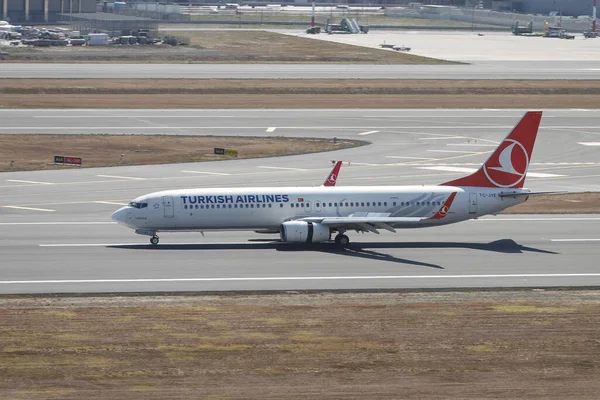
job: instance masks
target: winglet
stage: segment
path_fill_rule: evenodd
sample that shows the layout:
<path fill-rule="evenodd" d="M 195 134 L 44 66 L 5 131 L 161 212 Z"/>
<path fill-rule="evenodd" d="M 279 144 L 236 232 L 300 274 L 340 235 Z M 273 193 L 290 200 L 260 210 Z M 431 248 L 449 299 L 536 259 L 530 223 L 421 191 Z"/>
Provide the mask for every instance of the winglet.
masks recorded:
<path fill-rule="evenodd" d="M 335 186 L 337 179 L 342 163 L 342 161 L 337 161 L 334 166 L 331 172 L 328 176 L 326 180 L 324 182 L 322 186 Z"/>
<path fill-rule="evenodd" d="M 447 214 L 450 208 L 457 193 L 458 192 L 453 192 L 444 203 L 435 215 L 428 219 L 440 220 L 438 219 L 443 219 Z"/>

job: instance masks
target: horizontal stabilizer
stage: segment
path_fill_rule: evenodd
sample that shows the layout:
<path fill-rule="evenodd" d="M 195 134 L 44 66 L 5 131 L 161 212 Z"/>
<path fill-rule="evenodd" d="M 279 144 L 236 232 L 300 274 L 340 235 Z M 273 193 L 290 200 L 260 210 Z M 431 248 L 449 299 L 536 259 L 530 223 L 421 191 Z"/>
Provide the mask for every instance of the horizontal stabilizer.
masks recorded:
<path fill-rule="evenodd" d="M 545 192 L 518 192 L 510 193 L 512 192 L 501 193 L 500 192 L 499 197 L 503 198 L 504 197 L 515 197 L 530 196 L 551 195 L 564 194 L 569 192 L 561 191 L 547 191 Z"/>

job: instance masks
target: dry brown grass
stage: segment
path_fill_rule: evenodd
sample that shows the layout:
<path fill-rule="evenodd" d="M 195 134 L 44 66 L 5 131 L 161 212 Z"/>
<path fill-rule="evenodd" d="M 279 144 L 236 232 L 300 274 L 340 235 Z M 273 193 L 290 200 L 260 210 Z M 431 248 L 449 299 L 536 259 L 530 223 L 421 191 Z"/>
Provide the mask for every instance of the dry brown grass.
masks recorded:
<path fill-rule="evenodd" d="M 543 399 L 594 398 L 600 390 L 599 372 L 600 346 L 598 341 L 599 301 L 595 292 L 505 293 L 477 294 L 338 294 L 212 297 L 112 298 L 2 300 L 0 307 L 2 322 L 0 329 L 0 397 L 14 399 L 90 399 L 121 398 L 136 399 L 211 398 L 243 399 L 370 398 Z"/>
<path fill-rule="evenodd" d="M 139 135 L 43 135 L 25 134 L 21 135 L 4 134 L 0 136 L 0 171 L 10 171 L 10 160 L 14 161 L 13 170 L 33 170 L 61 168 L 53 164 L 54 155 L 70 156 L 83 158 L 83 167 L 156 164 L 210 161 L 232 158 L 213 154 L 215 147 L 235 149 L 239 151 L 238 158 L 251 158 L 276 156 L 335 150 L 362 145 L 367 142 L 348 140 L 339 140 L 335 144 L 330 140 L 318 139 L 267 137 L 262 138 L 244 137 Z M 121 154 L 125 155 L 121 162 Z"/>
<path fill-rule="evenodd" d="M 525 108 L 567 108 L 596 107 L 600 93 L 600 81 L 497 81 L 393 80 L 311 80 L 308 86 L 304 80 L 138 80 L 115 79 L 87 80 L 1 79 L 0 84 L 0 107 L 33 108 L 103 108 L 108 104 L 117 108 L 337 108 Z"/>

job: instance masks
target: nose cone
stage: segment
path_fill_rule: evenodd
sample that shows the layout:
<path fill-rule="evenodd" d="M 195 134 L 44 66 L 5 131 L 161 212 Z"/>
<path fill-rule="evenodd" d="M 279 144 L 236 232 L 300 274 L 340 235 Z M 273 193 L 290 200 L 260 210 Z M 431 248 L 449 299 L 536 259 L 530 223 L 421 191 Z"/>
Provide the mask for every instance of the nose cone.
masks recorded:
<path fill-rule="evenodd" d="M 112 214 L 111 218 L 115 221 L 122 224 L 125 224 L 126 220 L 126 207 L 123 207 L 119 209 Z"/>

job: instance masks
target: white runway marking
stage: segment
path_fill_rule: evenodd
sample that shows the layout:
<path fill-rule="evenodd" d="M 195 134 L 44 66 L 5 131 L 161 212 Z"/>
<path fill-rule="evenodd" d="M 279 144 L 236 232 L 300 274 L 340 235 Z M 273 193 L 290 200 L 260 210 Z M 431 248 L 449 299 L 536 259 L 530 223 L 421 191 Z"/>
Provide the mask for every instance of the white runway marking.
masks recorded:
<path fill-rule="evenodd" d="M 448 143 L 445 145 L 450 146 L 462 146 L 481 147 L 496 147 L 499 145 L 497 144 L 484 144 L 464 143 Z"/>
<path fill-rule="evenodd" d="M 51 244 L 39 244 L 39 247 L 96 247 L 119 246 L 141 246 L 145 247 L 150 246 L 150 243 L 145 242 L 143 243 L 73 243 Z M 200 243 L 202 242 L 179 243 L 169 243 L 164 245 L 179 246 L 206 245 L 254 245 L 258 246 L 263 244 L 276 243 L 281 243 L 274 241 L 272 242 L 262 242 L 258 243 L 246 242 L 208 242 Z"/>
<path fill-rule="evenodd" d="M 595 221 L 600 220 L 600 217 L 558 217 L 536 218 L 512 218 L 490 217 L 485 218 L 468 220 L 468 221 L 479 222 L 502 222 L 507 221 L 511 222 L 522 221 Z"/>
<path fill-rule="evenodd" d="M 455 167 L 447 166 L 433 166 L 429 167 L 418 167 L 418 169 L 435 170 L 450 172 L 470 173 L 474 172 L 478 169 L 472 168 Z M 544 173 L 528 172 L 527 177 L 540 178 L 563 177 L 566 175 Z"/>
<path fill-rule="evenodd" d="M 600 277 L 600 273 L 573 273 L 571 274 L 505 274 L 483 275 L 418 275 L 396 276 L 315 276 L 265 277 L 226 277 L 204 278 L 148 278 L 126 279 L 75 279 L 53 280 L 24 280 L 0 281 L 0 284 L 49 284 L 106 283 L 129 283 L 184 282 L 204 282 L 253 281 L 316 281 L 339 280 L 367 280 L 396 279 L 400 280 L 411 279 L 424 279 L 428 280 L 435 279 L 487 279 L 510 278 L 563 278 L 586 277 Z"/>
<path fill-rule="evenodd" d="M 415 157 L 401 156 L 400 156 L 386 156 L 386 158 L 401 159 L 406 159 L 423 160 L 438 160 L 435 158 Z"/>
<path fill-rule="evenodd" d="M 118 205 L 125 206 L 128 204 L 126 203 L 115 202 L 107 201 L 95 201 L 93 203 L 101 204 L 114 205 Z"/>
<path fill-rule="evenodd" d="M 286 167 L 282 167 L 264 166 L 260 166 L 257 168 L 268 169 L 278 169 L 283 170 L 302 171 L 307 171 L 307 169 L 296 168 Z"/>
<path fill-rule="evenodd" d="M 146 178 L 132 177 L 126 176 L 122 176 L 104 175 L 96 175 L 97 177 L 114 178 L 119 179 L 138 180 L 146 180 Z"/>
<path fill-rule="evenodd" d="M 433 170 L 443 171 L 448 172 L 456 172 L 467 173 L 471 173 L 476 171 L 476 169 L 463 167 L 438 166 L 432 166 L 430 167 L 418 167 L 418 169 Z"/>
<path fill-rule="evenodd" d="M 56 211 L 56 210 L 40 208 L 27 207 L 21 206 L 3 206 L 4 208 L 19 209 L 33 211 L 52 212 Z"/>
<path fill-rule="evenodd" d="M 213 175 L 224 176 L 228 176 L 232 174 L 226 173 L 221 173 L 211 172 L 199 171 L 185 170 L 179 171 L 183 173 L 200 174 Z"/>
<path fill-rule="evenodd" d="M 370 131 L 358 133 L 358 135 L 367 135 L 380 132 L 381 131 L 375 130 L 371 131 Z"/>
<path fill-rule="evenodd" d="M 114 222 L 79 222 L 73 221 L 75 222 L 20 222 L 4 223 L 0 223 L 0 226 L 5 225 L 10 225 L 8 226 L 15 225 L 98 225 L 111 224 L 115 225 L 118 223 Z"/>
<path fill-rule="evenodd" d="M 8 179 L 7 182 L 25 183 L 32 184 L 51 185 L 52 185 L 55 183 L 47 182 L 34 181 L 24 180 L 20 180 Z"/>
<path fill-rule="evenodd" d="M 467 139 L 467 137 L 463 136 L 445 136 L 443 137 L 435 137 L 423 138 L 419 138 L 417 139 L 424 140 L 435 140 L 454 139 Z"/>
<path fill-rule="evenodd" d="M 429 152 L 434 152 L 451 153 L 455 153 L 472 154 L 476 154 L 472 151 L 467 151 L 449 150 L 437 150 L 434 149 L 430 150 L 426 150 Z"/>
<path fill-rule="evenodd" d="M 274 127 L 269 127 L 266 131 L 267 133 L 271 133 L 275 131 L 278 128 Z"/>
<path fill-rule="evenodd" d="M 584 238 L 580 239 L 551 239 L 552 242 L 595 242 L 600 241 L 600 238 L 589 238 L 587 239 Z"/>
<path fill-rule="evenodd" d="M 600 146 L 600 142 L 578 142 L 578 144 L 580 144 L 584 146 Z"/>

